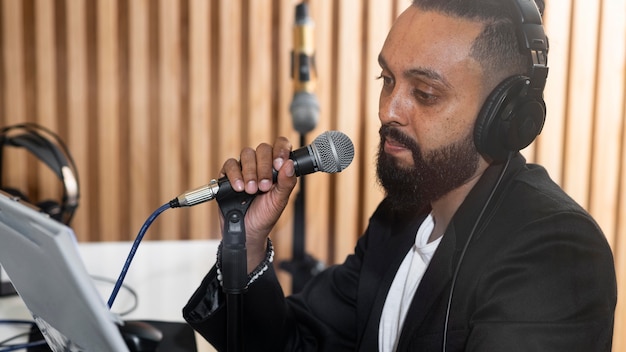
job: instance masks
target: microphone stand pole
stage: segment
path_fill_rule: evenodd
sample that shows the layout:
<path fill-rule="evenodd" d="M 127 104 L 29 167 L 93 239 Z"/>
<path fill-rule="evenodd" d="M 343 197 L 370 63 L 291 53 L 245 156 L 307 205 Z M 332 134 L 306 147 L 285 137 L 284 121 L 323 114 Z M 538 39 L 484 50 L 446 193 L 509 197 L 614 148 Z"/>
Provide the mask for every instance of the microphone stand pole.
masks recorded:
<path fill-rule="evenodd" d="M 305 213 L 306 177 L 301 177 L 300 182 L 300 187 L 295 201 L 294 210 L 294 229 L 292 249 L 292 259 L 290 272 L 292 272 L 292 292 L 295 293 L 299 292 L 311 277 L 310 261 L 307 261 L 307 256 L 305 250 Z M 300 146 L 305 145 L 305 134 L 300 134 Z"/>
<path fill-rule="evenodd" d="M 221 257 L 221 266 L 223 282 L 223 291 L 226 295 L 227 317 L 227 352 L 239 352 L 244 350 L 244 332 L 243 295 L 246 289 L 248 279 L 247 268 L 246 236 L 244 222 L 245 215 L 251 203 L 255 196 L 242 192 L 229 192 L 224 189 L 231 186 L 228 182 L 220 183 L 220 191 L 215 198 L 224 217 L 224 222 Z"/>
<path fill-rule="evenodd" d="M 306 178 L 304 175 L 299 178 L 300 187 L 295 199 L 294 210 L 293 242 L 292 245 L 292 257 L 291 261 L 284 261 L 280 263 L 280 267 L 284 270 L 288 271 L 292 276 L 292 293 L 296 293 L 302 290 L 308 281 L 319 272 L 322 265 L 319 261 L 315 260 L 311 255 L 307 254 L 305 249 L 306 241 L 305 226 Z M 301 134 L 301 145 L 306 145 L 304 134 Z"/>
<path fill-rule="evenodd" d="M 321 262 L 317 260 L 310 255 L 306 253 L 305 207 L 306 201 L 306 177 L 302 176 L 300 179 L 300 188 L 295 200 L 294 217 L 294 229 L 292 251 L 292 263 L 283 263 L 292 274 L 292 293 L 296 293 L 302 290 L 308 281 L 321 271 Z M 301 134 L 301 145 L 307 145 L 303 134 Z"/>
<path fill-rule="evenodd" d="M 295 9 L 294 46 L 292 53 L 292 60 L 291 75 L 294 82 L 294 96 L 290 106 L 294 127 L 300 134 L 300 145 L 305 146 L 305 134 L 315 128 L 319 113 L 319 104 L 313 92 L 315 84 L 315 66 L 312 29 L 314 25 L 309 13 L 307 0 L 303 0 Z M 315 268 L 319 266 L 318 262 L 305 252 L 305 204 L 306 182 L 305 177 L 301 177 L 299 190 L 295 200 L 292 258 L 291 262 L 282 262 L 280 267 L 292 274 L 292 293 L 298 293 L 314 275 Z"/>

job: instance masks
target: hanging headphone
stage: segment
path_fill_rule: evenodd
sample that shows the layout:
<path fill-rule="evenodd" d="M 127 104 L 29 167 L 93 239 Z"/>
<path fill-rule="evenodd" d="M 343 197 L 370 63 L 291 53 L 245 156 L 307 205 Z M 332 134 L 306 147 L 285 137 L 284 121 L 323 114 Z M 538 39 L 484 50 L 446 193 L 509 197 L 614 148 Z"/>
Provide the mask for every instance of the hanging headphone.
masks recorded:
<path fill-rule="evenodd" d="M 503 162 L 510 152 L 516 152 L 528 146 L 541 132 L 545 120 L 546 110 L 543 94 L 548 72 L 547 62 L 548 40 L 543 30 L 541 12 L 534 0 L 514 0 L 511 5 L 520 49 L 524 51 L 529 58 L 530 66 L 529 76 L 517 75 L 507 78 L 496 87 L 487 98 L 478 116 L 474 131 L 474 142 L 479 152 L 496 162 Z"/>
<path fill-rule="evenodd" d="M 0 131 L 0 188 L 4 191 L 25 201 L 31 203 L 24 193 L 14 188 L 4 187 L 1 181 L 2 173 L 2 157 L 5 146 L 19 147 L 24 148 L 48 166 L 57 176 L 63 184 L 63 194 L 62 201 L 46 200 L 33 204 L 52 218 L 69 226 L 78 204 L 79 196 L 79 188 L 77 170 L 68 149 L 59 136 L 48 129 L 33 123 L 23 123 L 4 127 Z M 44 135 L 51 137 L 53 141 L 45 137 Z"/>

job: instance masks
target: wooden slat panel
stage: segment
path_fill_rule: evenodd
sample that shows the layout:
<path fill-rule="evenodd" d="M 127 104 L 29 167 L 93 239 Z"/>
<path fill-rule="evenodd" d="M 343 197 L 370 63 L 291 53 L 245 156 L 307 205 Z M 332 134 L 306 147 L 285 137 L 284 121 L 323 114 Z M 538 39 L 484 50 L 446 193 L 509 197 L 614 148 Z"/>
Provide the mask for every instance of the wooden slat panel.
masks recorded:
<path fill-rule="evenodd" d="M 293 148 L 296 149 L 300 146 L 297 139 L 298 134 L 294 129 L 289 107 L 293 97 L 293 82 L 291 76 L 291 52 L 293 48 L 293 29 L 295 18 L 295 4 L 300 1 L 292 0 L 274 0 L 273 9 L 272 44 L 274 48 L 272 55 L 272 60 L 274 63 L 274 73 L 272 84 L 274 93 L 272 98 L 274 101 L 273 112 L 276 116 L 277 120 L 276 127 L 276 136 L 287 136 L 293 143 Z M 327 20 L 321 21 L 314 13 L 319 7 L 323 8 L 328 1 L 309 1 L 309 10 L 315 23 L 313 31 L 315 38 L 315 47 L 320 48 L 319 38 L 320 34 L 320 23 L 324 23 L 331 22 Z M 320 90 L 318 86 L 316 90 L 317 95 L 319 95 Z M 312 137 L 315 132 L 308 134 Z M 316 60 L 320 58 L 316 56 Z"/>
<path fill-rule="evenodd" d="M 37 66 L 36 61 L 37 51 L 35 27 L 35 9 L 34 0 L 24 0 L 22 3 L 22 21 L 23 27 L 22 31 L 24 67 L 23 77 L 24 79 L 24 108 L 25 120 L 31 122 L 35 120 L 37 100 Z M 37 180 L 36 174 L 30 170 L 38 169 L 35 161 L 24 148 L 18 148 L 19 153 L 24 153 L 27 164 L 28 172 L 25 178 L 27 182 L 27 189 L 21 189 L 30 198 L 31 202 L 38 202 L 38 190 L 36 186 Z"/>
<path fill-rule="evenodd" d="M 214 64 L 216 74 L 215 79 L 217 83 L 212 88 L 217 89 L 212 92 L 216 107 L 211 117 L 212 132 L 207 137 L 212 139 L 216 146 L 215 163 L 219 170 L 226 159 L 231 157 L 238 158 L 240 150 L 244 145 L 242 139 L 242 77 L 242 46 L 241 42 L 242 18 L 242 3 L 235 1 L 218 2 L 215 15 L 212 20 L 217 22 L 214 26 L 216 33 L 217 49 L 212 54 L 215 58 Z M 209 211 L 215 212 L 219 211 L 215 202 L 209 205 Z"/>
<path fill-rule="evenodd" d="M 361 97 L 362 85 L 361 69 L 362 41 L 357 39 L 362 37 L 362 0 L 349 1 L 345 0 L 336 3 L 338 18 L 336 63 L 334 77 L 336 77 L 334 110 L 335 114 L 334 128 L 344 132 L 351 138 L 355 145 L 361 145 L 359 129 L 362 111 L 358 103 Z M 361 163 L 361 157 L 356 157 L 349 168 L 338 175 L 334 175 L 331 187 L 334 191 L 331 209 L 336 215 L 333 219 L 331 236 L 334 236 L 334 244 L 335 248 L 334 261 L 339 262 L 343 261 L 346 255 L 353 250 L 359 227 L 357 223 L 359 206 L 358 191 L 358 180 Z"/>
<path fill-rule="evenodd" d="M 243 22 L 246 33 L 244 37 L 246 54 L 242 56 L 244 60 L 242 64 L 243 77 L 242 85 L 245 96 L 244 107 L 250 113 L 242 119 L 248 119 L 248 123 L 244 123 L 242 127 L 246 134 L 246 144 L 255 147 L 262 141 L 271 142 L 274 136 L 275 121 L 271 110 L 273 89 L 272 44 L 272 12 L 271 1 L 248 1 L 246 9 L 247 18 Z M 259 87 L 266 87 L 266 89 L 259 89 Z"/>
<path fill-rule="evenodd" d="M 590 170 L 592 124 L 589 118 L 593 114 L 594 104 L 593 100 L 596 81 L 595 75 L 597 58 L 595 51 L 597 44 L 598 19 L 599 3 L 595 2 L 576 0 L 573 7 L 573 18 L 574 24 L 570 39 L 571 43 L 568 90 L 568 118 L 566 124 L 566 140 L 563 186 L 570 195 L 587 208 L 589 199 L 588 189 L 590 174 L 583 170 Z"/>
<path fill-rule="evenodd" d="M 320 115 L 316 128 L 307 134 L 307 143 L 311 143 L 315 138 L 325 131 L 332 130 L 332 120 L 336 119 L 332 111 L 333 82 L 334 50 L 335 26 L 333 0 L 310 1 L 310 14 L 314 23 L 315 60 L 318 77 L 316 84 L 316 96 L 320 105 Z M 305 217 L 306 251 L 315 258 L 327 264 L 334 261 L 329 254 L 330 240 L 328 235 L 329 231 L 330 212 L 324 210 L 330 208 L 330 176 L 326 174 L 306 176 L 305 201 Z M 292 50 L 292 28 L 294 21 L 294 9 L 292 5 L 287 13 L 289 20 L 289 50 Z M 300 147 L 297 139 L 293 139 L 295 148 Z M 290 102 L 294 90 L 290 88 Z M 291 121 L 288 128 L 292 128 Z"/>
<path fill-rule="evenodd" d="M 237 156 L 242 147 L 273 141 L 276 135 L 287 135 L 298 149 L 298 135 L 293 129 L 288 107 L 294 93 L 289 70 L 295 0 L 186 1 L 112 0 L 86 1 L 0 0 L 1 41 L 0 120 L 2 125 L 35 120 L 63 135 L 79 167 L 82 196 L 73 226 L 80 240 L 116 240 L 133 238 L 151 211 L 186 189 L 202 185 L 218 175 L 225 158 Z M 626 206 L 624 101 L 625 17 L 624 1 L 547 1 L 545 21 L 550 41 L 550 74 L 546 91 L 548 114 L 544 132 L 524 153 L 530 161 L 542 163 L 558 183 L 594 215 L 606 233 L 615 254 L 622 302 L 626 273 Z M 379 69 L 375 60 L 392 20 L 410 4 L 406 0 L 382 1 L 309 1 L 314 24 L 318 78 L 316 93 L 322 109 L 318 126 L 305 137 L 308 144 L 323 131 L 337 129 L 349 134 L 358 152 L 352 165 L 340 175 L 319 174 L 306 178 L 306 251 L 327 264 L 344 261 L 382 195 L 375 183 L 375 157 L 377 145 L 379 83 L 373 80 Z M 194 208 L 171 210 L 153 225 L 147 238 L 219 238 L 219 226 L 216 202 Z M 53 196 L 60 184 L 40 166 L 35 176 L 28 167 L 37 164 L 31 159 L 8 155 L 3 180 L 21 189 L 30 190 L 43 197 Z M 293 210 L 290 205 L 274 231 L 278 260 L 287 259 L 292 251 Z M 621 303 L 616 316 L 616 332 L 624 329 L 625 309 Z M 614 350 L 625 349 L 626 340 L 616 333 Z M 281 282 L 289 282 L 289 276 L 280 271 Z"/>
<path fill-rule="evenodd" d="M 607 1 L 602 7 L 598 58 L 598 68 L 597 73 L 598 85 L 595 91 L 595 102 L 593 150 L 592 161 L 589 211 L 595 214 L 595 218 L 606 233 L 611 245 L 615 242 L 615 230 L 617 211 L 618 180 L 620 167 L 619 163 L 623 121 L 622 114 L 625 94 L 624 83 L 626 58 L 624 47 L 615 48 L 615 42 L 626 43 L 626 7 L 623 2 Z M 621 76 L 623 79 L 614 79 Z"/>
<path fill-rule="evenodd" d="M 3 124 L 8 125 L 26 121 L 26 115 L 25 96 L 26 92 L 25 79 L 25 70 L 24 43 L 22 1 L 18 0 L 4 0 L 2 4 L 2 17 L 3 48 L 2 52 L 4 64 L 3 71 L 5 81 L 3 95 L 4 95 L 5 109 L 3 119 Z M 3 170 L 7 170 L 2 179 L 3 185 L 14 187 L 25 192 L 27 188 L 26 175 L 28 175 L 26 162 L 22 153 L 11 153 L 7 151 L 3 165 Z"/>
<path fill-rule="evenodd" d="M 210 116 L 210 106 L 216 102 L 212 99 L 210 83 L 212 79 L 210 68 L 212 64 L 210 53 L 211 46 L 210 25 L 211 11 L 209 2 L 202 0 L 191 0 L 189 7 L 190 22 L 189 29 L 190 88 L 189 147 L 190 156 L 188 184 L 186 188 L 195 188 L 207 183 L 211 179 L 217 177 L 216 160 L 211 159 L 210 151 L 212 147 L 210 140 L 211 133 Z M 188 235 L 192 238 L 206 238 L 210 235 L 217 235 L 217 227 L 210 228 L 210 223 L 217 224 L 216 211 L 207 211 L 207 205 L 189 209 L 190 217 L 189 227 L 190 231 Z"/>
<path fill-rule="evenodd" d="M 266 28 L 263 32 L 269 35 L 268 31 L 274 31 L 270 42 L 274 49 L 267 51 L 271 61 L 271 77 L 267 84 L 273 92 L 267 99 L 271 100 L 272 125 L 274 130 L 268 142 L 273 142 L 275 136 L 285 136 L 295 143 L 293 147 L 297 148 L 297 139 L 293 138 L 295 136 L 288 108 L 292 98 L 292 84 L 290 76 L 290 58 L 289 54 L 292 48 L 292 29 L 294 18 L 294 2 L 290 0 L 277 0 L 272 3 L 271 13 L 264 16 L 275 24 L 271 27 Z M 292 257 L 294 207 L 289 205 L 274 229 L 271 235 L 274 241 L 276 251 L 275 262 L 279 265 Z M 278 270 L 277 274 L 287 293 L 291 292 L 291 276 L 286 270 Z M 256 25 L 248 29 L 250 34 L 255 32 Z M 247 15 L 254 17 L 255 13 L 251 8 Z M 253 146 L 257 144 L 262 140 L 250 140 Z"/>
<path fill-rule="evenodd" d="M 621 218 L 618 210 L 619 202 L 619 190 L 620 162 L 623 144 L 624 116 L 626 97 L 625 80 L 626 50 L 624 46 L 615 47 L 615 43 L 626 43 L 626 4 L 622 1 L 605 1 L 602 8 L 601 29 L 601 36 L 599 55 L 599 84 L 596 93 L 597 100 L 596 104 L 594 154 L 593 161 L 590 210 L 604 231 L 612 247 L 616 252 L 617 234 L 617 226 Z M 625 335 L 618 333 L 624 329 L 624 320 L 626 316 L 623 307 L 623 302 L 626 298 L 625 287 L 626 283 L 623 279 L 618 282 L 618 301 L 619 306 L 616 312 L 615 341 L 615 351 L 623 350 L 626 345 Z M 624 256 L 617 256 L 618 263 L 617 276 L 623 278 L 626 273 L 623 269 Z M 623 79 L 614 79 L 619 76 Z"/>
<path fill-rule="evenodd" d="M 618 46 L 614 43 L 626 43 L 626 3 L 622 1 L 603 1 L 601 9 L 600 45 L 598 52 L 598 86 L 596 92 L 596 109 L 594 119 L 594 139 L 590 195 L 590 211 L 603 229 L 614 251 L 618 281 L 618 306 L 616 312 L 613 352 L 626 350 L 626 337 L 623 332 L 626 327 L 626 312 L 624 302 L 626 298 L 626 253 L 624 249 L 624 232 L 620 230 L 626 215 L 623 201 L 624 197 L 623 193 L 626 185 L 623 181 L 625 158 L 624 146 L 626 107 L 626 49 L 624 45 Z"/>
<path fill-rule="evenodd" d="M 566 116 L 567 110 L 566 101 L 568 77 L 568 63 L 569 37 L 571 22 L 572 3 L 568 1 L 555 2 L 550 0 L 546 5 L 544 17 L 545 30 L 549 37 L 550 47 L 548 64 L 549 68 L 549 73 L 544 96 L 547 107 L 547 115 L 543 130 L 535 142 L 536 148 L 534 155 L 528 160 L 544 165 L 553 179 L 560 183 L 562 179 L 563 161 Z"/>
<path fill-rule="evenodd" d="M 97 35 L 98 65 L 97 69 L 98 75 L 98 118 L 97 122 L 98 146 L 97 153 L 100 178 L 98 184 L 99 190 L 98 195 L 101 235 L 104 240 L 120 240 L 120 206 L 121 202 L 120 181 L 120 175 L 121 169 L 119 164 L 120 148 L 120 133 L 118 83 L 119 76 L 117 32 L 118 28 L 117 17 L 117 2 L 113 0 L 97 2 Z"/>
<path fill-rule="evenodd" d="M 378 118 L 378 104 L 382 83 L 374 79 L 382 72 L 377 59 L 381 50 L 394 17 L 393 9 L 390 3 L 370 0 L 368 6 L 365 29 L 367 33 L 366 47 L 364 53 L 365 68 L 363 76 L 365 90 L 363 100 L 364 108 L 363 119 L 362 144 L 358 150 L 363 155 L 360 173 L 362 178 L 360 193 L 364 199 L 361 212 L 359 233 L 363 232 L 369 218 L 383 197 L 382 189 L 377 183 L 375 161 L 380 139 L 378 133 L 380 122 Z"/>
<path fill-rule="evenodd" d="M 393 4 L 394 8 L 393 10 L 394 14 L 393 19 L 397 18 L 409 5 L 410 7 L 410 1 L 404 0 L 396 0 Z"/>
<path fill-rule="evenodd" d="M 38 0 L 35 3 L 35 22 L 36 68 L 36 97 L 35 116 L 30 117 L 34 120 L 53 131 L 57 131 L 58 127 L 56 83 L 56 71 L 54 2 Z M 37 195 L 39 200 L 50 199 L 56 200 L 61 199 L 62 189 L 60 179 L 46 166 L 39 162 L 37 170 L 42 177 L 38 177 L 38 187 L 39 191 Z"/>
<path fill-rule="evenodd" d="M 92 193 L 87 191 L 94 182 L 88 171 L 88 161 L 92 152 L 88 147 L 88 123 L 89 119 L 88 98 L 87 48 L 86 7 L 83 1 L 68 1 L 66 8 L 67 32 L 67 66 L 71 68 L 67 71 L 68 109 L 67 123 L 68 127 L 66 142 L 77 166 L 81 192 L 78 208 L 71 225 L 80 240 L 100 240 L 100 232 L 93 232 L 90 222 L 89 212 L 94 210 L 91 205 L 93 200 Z"/>
<path fill-rule="evenodd" d="M 227 2 L 219 2 L 217 18 L 213 19 L 218 21 L 218 43 L 219 49 L 215 54 L 218 58 L 218 91 L 214 93 L 218 103 L 217 115 L 212 118 L 217 127 L 216 134 L 212 134 L 211 138 L 215 138 L 219 140 L 218 157 L 220 163 L 230 157 L 238 157 L 239 152 L 244 145 L 242 141 L 242 85 L 242 55 L 241 48 L 242 10 L 242 5 L 240 1 L 229 1 Z"/>
<path fill-rule="evenodd" d="M 4 35 L 5 31 L 4 10 L 4 3 L 0 3 L 0 48 L 2 48 L 2 52 L 0 52 L 0 121 L 4 126 L 5 122 L 5 117 L 7 112 L 5 104 L 5 92 L 7 89 L 5 74 L 6 67 L 5 64 L 5 56 L 3 52 L 5 48 L 5 44 Z M 5 175 L 3 173 L 0 177 Z"/>
<path fill-rule="evenodd" d="M 618 205 L 617 229 L 615 234 L 616 238 L 613 249 L 616 263 L 616 272 L 618 284 L 618 300 L 615 319 L 613 346 L 613 351 L 622 351 L 626 350 L 626 336 L 622 333 L 626 328 L 626 239 L 626 143 L 622 138 L 621 145 L 619 182 Z M 622 121 L 626 121 L 626 93 L 623 98 L 622 113 Z M 622 124 L 622 136 L 626 136 L 626 124 Z"/>
<path fill-rule="evenodd" d="M 117 49 L 118 85 L 117 89 L 118 103 L 118 149 L 117 163 L 119 166 L 119 200 L 118 204 L 119 212 L 119 226 L 120 228 L 118 236 L 119 240 L 128 239 L 133 239 L 136 235 L 136 231 L 134 234 L 126 230 L 130 228 L 131 221 L 130 212 L 131 203 L 123 196 L 130 193 L 131 186 L 130 175 L 131 170 L 129 166 L 131 159 L 129 151 L 131 143 L 130 132 L 131 101 L 130 98 L 130 28 L 129 5 L 125 2 L 117 0 L 116 11 L 117 30 L 116 33 Z"/>
<path fill-rule="evenodd" d="M 162 0 L 159 3 L 159 73 L 160 81 L 159 89 L 160 111 L 158 123 L 159 129 L 159 138 L 158 142 L 159 162 L 160 198 L 163 203 L 180 193 L 182 188 L 182 177 L 180 164 L 182 155 L 181 147 L 184 142 L 181 138 L 184 123 L 181 114 L 181 68 L 180 17 L 180 3 Z M 180 236 L 181 218 L 181 212 L 173 211 L 161 220 L 161 239 L 174 239 Z"/>
<path fill-rule="evenodd" d="M 156 120 L 150 117 L 149 99 L 150 67 L 151 61 L 149 55 L 149 0 L 130 1 L 126 4 L 129 15 L 129 51 L 130 117 L 128 122 L 129 134 L 129 163 L 126 174 L 129 178 L 132 197 L 128 197 L 129 204 L 130 222 L 129 235 L 135 235 L 141 227 L 145 219 L 158 205 L 159 199 L 154 196 L 157 185 L 153 177 L 152 167 L 149 156 L 154 147 L 151 142 L 150 133 L 150 124 Z"/>

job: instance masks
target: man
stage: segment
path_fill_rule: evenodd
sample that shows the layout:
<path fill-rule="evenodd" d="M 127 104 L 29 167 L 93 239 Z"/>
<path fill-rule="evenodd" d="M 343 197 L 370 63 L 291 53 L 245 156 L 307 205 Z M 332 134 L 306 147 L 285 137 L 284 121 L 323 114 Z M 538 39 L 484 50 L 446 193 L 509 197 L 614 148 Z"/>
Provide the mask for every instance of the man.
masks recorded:
<path fill-rule="evenodd" d="M 269 261 L 272 249 L 266 238 L 285 207 L 296 182 L 293 163 L 288 157 L 291 146 L 285 138 L 242 151 L 239 161 L 228 159 L 222 168 L 235 190 L 257 195 L 245 217 L 250 283 L 244 298 L 244 344 L 247 351 L 611 351 L 616 285 L 612 253 L 599 227 L 587 213 L 552 182 L 543 167 L 527 164 L 519 152 L 539 133 L 543 119 L 541 92 L 547 71 L 541 61 L 533 63 L 527 49 L 519 46 L 516 5 L 526 9 L 530 0 L 416 0 L 395 22 L 379 55 L 382 85 L 379 109 L 381 143 L 378 158 L 378 178 L 387 193 L 356 246 L 354 254 L 313 278 L 300 293 L 285 298 Z M 226 307 L 217 272 L 213 267 L 184 310 L 185 319 L 218 349 L 226 349 Z M 497 122 L 508 112 L 499 105 L 510 100 L 516 114 L 511 120 L 513 134 Z M 272 167 L 279 171 L 276 183 L 272 183 Z M 500 138 L 499 128 L 508 132 Z M 497 150 L 502 139 L 505 148 Z M 528 82 L 539 80 L 538 87 Z"/>

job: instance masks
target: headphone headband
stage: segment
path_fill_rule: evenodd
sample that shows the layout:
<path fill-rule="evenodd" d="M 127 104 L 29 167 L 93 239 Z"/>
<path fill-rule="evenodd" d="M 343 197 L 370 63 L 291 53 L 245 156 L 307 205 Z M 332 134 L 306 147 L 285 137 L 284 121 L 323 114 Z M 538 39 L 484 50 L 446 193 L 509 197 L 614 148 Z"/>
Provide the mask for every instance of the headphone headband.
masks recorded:
<path fill-rule="evenodd" d="M 543 94 L 548 74 L 547 57 L 549 44 L 542 25 L 541 13 L 534 0 L 510 0 L 511 18 L 515 27 L 516 35 L 521 53 L 527 56 L 529 64 L 528 75 L 516 75 L 509 77 L 496 86 L 486 100 L 477 118 L 474 133 L 474 139 L 477 150 L 489 159 L 496 162 L 504 161 L 511 153 L 519 151 L 529 145 L 542 130 L 545 119 L 545 113 L 546 109 Z"/>
<path fill-rule="evenodd" d="M 531 84 L 529 94 L 538 97 L 542 96 L 548 73 L 547 63 L 549 46 L 548 39 L 544 31 L 542 22 L 541 13 L 534 0 L 516 0 L 512 7 L 517 10 L 513 17 L 517 30 L 516 31 L 520 48 L 529 58 L 531 64 L 530 71 Z"/>

